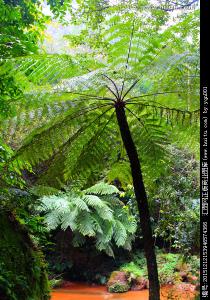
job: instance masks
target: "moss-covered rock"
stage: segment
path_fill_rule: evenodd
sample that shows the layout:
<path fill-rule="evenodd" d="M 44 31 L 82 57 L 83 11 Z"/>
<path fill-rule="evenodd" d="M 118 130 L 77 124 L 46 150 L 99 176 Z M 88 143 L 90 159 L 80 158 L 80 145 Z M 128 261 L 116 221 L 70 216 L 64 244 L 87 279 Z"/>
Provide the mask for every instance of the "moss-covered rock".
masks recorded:
<path fill-rule="evenodd" d="M 110 278 L 107 283 L 107 287 L 109 292 L 114 293 L 118 293 L 127 292 L 130 288 L 129 276 L 128 273 L 120 271 L 114 271 L 113 273 L 112 271 Z"/>
<path fill-rule="evenodd" d="M 51 279 L 49 283 L 50 283 L 50 286 L 52 289 L 57 288 L 63 287 L 63 286 L 65 283 L 66 282 L 62 279 Z"/>
<path fill-rule="evenodd" d="M 191 273 L 189 274 L 188 274 L 187 278 L 187 282 L 188 282 L 195 285 L 199 283 L 199 281 L 200 281 L 198 277 L 191 274 Z"/>
<path fill-rule="evenodd" d="M 35 246 L 31 240 L 27 231 L 16 219 L 10 212 L 0 211 L 0 288 L 0 300 L 45 300 L 49 299 L 49 288 L 48 281 L 45 269 L 45 264 L 41 253 Z"/>
<path fill-rule="evenodd" d="M 149 287 L 149 283 L 148 280 L 144 279 L 146 278 L 140 277 L 136 277 L 138 278 L 132 279 L 131 290 L 135 291 L 139 291 L 145 289 L 147 289 Z"/>

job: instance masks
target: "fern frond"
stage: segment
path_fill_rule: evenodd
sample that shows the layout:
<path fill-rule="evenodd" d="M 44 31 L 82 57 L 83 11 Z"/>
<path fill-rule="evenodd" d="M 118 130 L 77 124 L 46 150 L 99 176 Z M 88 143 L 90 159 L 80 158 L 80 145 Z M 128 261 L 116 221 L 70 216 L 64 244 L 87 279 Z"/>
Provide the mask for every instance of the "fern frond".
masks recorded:
<path fill-rule="evenodd" d="M 118 194 L 119 192 L 119 190 L 113 185 L 108 184 L 104 182 L 99 182 L 101 183 L 98 183 L 83 191 L 87 194 L 105 195 L 113 194 L 115 193 Z"/>
<path fill-rule="evenodd" d="M 96 210 L 98 215 L 104 220 L 106 220 L 111 221 L 113 218 L 113 210 L 109 207 L 107 206 L 109 205 L 105 205 L 102 207 L 95 207 L 95 211 Z"/>
<path fill-rule="evenodd" d="M 82 212 L 78 215 L 77 220 L 77 228 L 78 230 L 82 235 L 90 237 L 94 237 L 96 234 L 94 228 L 94 224 L 92 219 L 86 214 Z"/>
<path fill-rule="evenodd" d="M 39 196 L 37 197 L 45 196 L 54 195 L 59 193 L 60 191 L 55 188 L 48 186 L 36 185 L 31 188 L 30 187 L 30 192 L 34 195 Z"/>
<path fill-rule="evenodd" d="M 93 186 L 93 192 L 100 187 L 99 191 L 104 193 L 101 195 L 90 194 L 91 188 L 85 190 L 80 192 L 70 191 L 56 195 L 43 196 L 40 200 L 40 204 L 37 208 L 38 211 L 44 213 L 46 226 L 50 230 L 56 229 L 59 225 L 63 231 L 69 227 L 74 232 L 73 245 L 78 246 L 83 245 L 85 241 L 85 237 L 90 237 L 95 238 L 97 250 L 104 251 L 110 255 L 114 255 L 112 248 L 112 243 L 116 243 L 117 247 L 128 247 L 129 241 L 128 235 L 134 235 L 136 229 L 135 224 L 135 219 L 130 214 L 128 210 L 123 210 L 116 195 L 116 190 L 111 186 L 104 184 L 105 189 L 101 190 L 102 183 L 99 183 L 99 186 Z"/>
<path fill-rule="evenodd" d="M 59 224 L 61 227 L 61 229 L 65 231 L 68 227 L 73 231 L 77 229 L 77 218 L 79 213 L 79 209 L 76 207 L 71 209 L 71 214 L 69 211 L 63 212 L 59 219 Z"/>
<path fill-rule="evenodd" d="M 11 59 L 7 60 L 5 63 L 12 65 L 17 75 L 17 76 L 21 76 L 30 82 L 34 84 L 41 85 L 45 85 L 48 83 L 55 84 L 63 78 L 69 78 L 76 75 L 74 74 L 80 69 L 78 64 L 73 58 L 68 55 L 61 55 L 55 54 L 49 55 L 43 54 L 45 55 L 33 55 Z"/>
<path fill-rule="evenodd" d="M 75 205 L 79 210 L 84 211 L 84 210 L 88 212 L 90 211 L 87 204 L 86 203 L 85 199 L 81 197 L 78 197 L 76 194 L 75 196 L 71 194 L 69 194 L 68 199 L 68 200 L 71 205 Z"/>
<path fill-rule="evenodd" d="M 90 206 L 94 208 L 99 207 L 99 208 L 103 208 L 104 207 L 104 203 L 103 202 L 98 196 L 94 195 L 84 195 L 83 198 L 86 203 Z M 85 193 L 87 192 L 85 191 L 84 191 Z"/>
<path fill-rule="evenodd" d="M 126 229 L 124 227 L 122 223 L 118 220 L 116 220 L 114 227 L 114 235 L 113 233 L 114 239 L 115 241 L 117 246 L 119 247 L 124 245 L 126 241 L 127 237 Z"/>
<path fill-rule="evenodd" d="M 132 185 L 132 177 L 130 169 L 130 165 L 129 162 L 125 161 L 119 161 L 111 166 L 111 167 L 107 174 L 107 178 L 110 183 L 116 181 L 114 180 L 118 180 L 120 183 L 123 189 L 124 189 L 128 186 L 126 185 Z"/>

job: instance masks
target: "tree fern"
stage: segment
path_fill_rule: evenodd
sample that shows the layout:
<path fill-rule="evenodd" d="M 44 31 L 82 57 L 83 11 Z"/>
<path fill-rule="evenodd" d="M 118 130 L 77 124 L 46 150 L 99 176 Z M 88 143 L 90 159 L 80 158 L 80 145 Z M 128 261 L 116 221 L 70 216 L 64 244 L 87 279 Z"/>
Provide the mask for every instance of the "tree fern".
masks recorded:
<path fill-rule="evenodd" d="M 163 67 L 164 80 L 168 80 L 167 77 L 172 68 L 167 61 L 167 58 L 177 67 L 177 60 L 170 54 L 169 47 L 161 49 L 167 39 L 172 43 L 179 40 L 172 35 L 173 27 L 158 37 L 152 33 L 147 36 L 147 27 L 144 32 L 138 30 L 140 24 L 138 19 L 134 19 L 131 23 L 133 17 L 132 13 L 127 19 L 127 23 L 120 23 L 118 18 L 114 18 L 115 27 L 110 26 L 106 27 L 107 34 L 104 31 L 104 39 L 108 39 L 107 44 L 115 38 L 116 31 L 119 35 L 117 42 L 122 45 L 121 37 L 126 36 L 128 47 L 130 41 L 129 56 L 125 47 L 123 49 L 123 60 L 127 55 L 129 59 L 129 72 L 124 69 L 124 64 L 120 67 L 116 64 L 110 64 L 108 68 L 100 68 L 81 76 L 76 76 L 73 70 L 71 74 L 61 72 L 60 77 L 53 81 L 47 79 L 45 73 L 48 69 L 47 64 L 53 68 L 54 64 L 49 63 L 52 59 L 58 67 L 62 60 L 65 66 L 68 59 L 72 65 L 73 59 L 64 56 L 60 57 L 53 56 L 42 58 L 37 56 L 30 58 L 17 61 L 17 74 L 23 73 L 27 80 L 32 80 L 33 74 L 37 74 L 37 79 L 39 83 L 33 82 L 34 86 L 33 91 L 39 98 L 40 90 L 35 91 L 36 86 L 41 84 L 46 91 L 46 81 L 48 85 L 48 90 L 44 94 L 49 95 L 52 107 L 54 102 L 52 97 L 61 98 L 64 104 L 67 99 L 75 106 L 69 108 L 66 113 L 58 112 L 58 117 L 44 125 L 29 137 L 23 147 L 18 151 L 16 156 L 23 161 L 27 161 L 34 165 L 41 161 L 54 157 L 58 152 L 66 153 L 66 167 L 64 167 L 64 180 L 69 180 L 74 172 L 78 170 L 77 155 L 78 157 L 78 162 L 83 153 L 90 153 L 87 147 L 85 151 L 84 141 L 89 149 L 96 138 L 87 134 L 89 140 L 84 140 L 85 136 L 76 132 L 75 127 L 78 119 L 87 125 L 89 115 L 93 118 L 95 114 L 94 110 L 101 109 L 103 113 L 112 101 L 113 93 L 122 93 L 122 89 L 127 90 L 132 81 L 134 87 L 125 93 L 129 118 L 138 123 L 139 129 L 142 128 L 141 133 L 141 140 L 144 139 L 144 143 L 138 143 L 145 146 L 140 151 L 149 153 L 148 157 L 155 154 L 159 158 L 164 149 L 161 145 L 167 144 L 167 138 L 164 132 L 164 126 L 158 126 L 157 121 L 153 117 L 164 118 L 168 123 L 168 119 L 193 121 L 196 115 L 183 109 L 174 108 L 164 104 L 165 99 L 172 98 L 173 102 L 177 101 L 177 93 L 184 99 L 187 91 L 180 91 L 174 93 L 166 90 L 166 91 L 154 93 L 155 81 L 154 75 L 157 71 L 160 73 L 163 66 L 162 56 L 169 71 L 166 71 Z M 155 63 L 152 57 L 148 58 L 152 62 L 152 66 L 148 72 L 144 70 L 144 66 L 140 67 L 138 60 L 142 60 L 137 56 L 147 57 L 143 50 L 148 51 L 155 52 Z M 153 80 L 152 87 L 146 88 L 144 77 L 139 80 L 133 81 L 141 67 L 148 79 Z M 75 139 L 82 138 L 75 145 L 78 154 L 76 155 L 71 139 L 75 133 Z M 110 49 L 117 49 L 115 43 L 111 43 L 107 55 L 116 56 Z M 178 61 L 182 57 L 186 57 L 190 54 L 186 52 L 176 54 Z M 144 89 L 144 95 L 135 95 L 139 89 Z M 99 94 L 96 98 L 91 92 L 97 88 Z M 107 126 L 114 133 L 110 125 L 114 123 L 114 118 Z M 68 145 L 70 145 L 75 154 L 71 155 Z M 86 169 L 90 173 L 91 162 Z M 86 127 L 79 129 L 79 132 L 87 130 Z M 46 79 L 45 83 L 41 81 L 42 75 Z M 145 116 L 145 121 L 141 111 L 146 111 Z M 98 121 L 106 116 L 98 116 Z M 137 47 L 136 43 L 141 45 L 142 49 Z M 88 127 L 92 134 L 93 127 Z M 132 62 L 133 55 L 135 57 L 134 64 Z M 73 79 L 63 79 L 69 76 Z M 80 113 L 73 113 L 79 109 Z M 184 102 L 182 101 L 182 107 L 184 108 Z M 29 154 L 33 151 L 33 157 Z M 80 74 L 85 71 L 81 69 Z M 112 83 L 116 81 L 115 87 Z M 75 163 L 72 163 L 73 156 Z M 126 76 L 123 81 L 122 76 Z M 95 142 L 95 147 L 99 144 Z M 88 158 L 84 160 L 88 163 Z M 91 174 L 86 174 L 87 178 Z M 114 67 L 117 71 L 113 72 Z M 30 71 L 33 69 L 38 71 Z M 177 28 L 178 25 L 173 26 Z"/>
<path fill-rule="evenodd" d="M 100 250 L 105 250 L 108 254 L 113 254 L 112 243 L 116 243 L 118 247 L 122 247 L 126 244 L 128 235 L 131 235 L 130 245 L 136 230 L 136 222 L 133 216 L 129 212 L 129 210 L 119 210 L 119 202 L 115 195 L 119 192 L 117 188 L 102 182 L 101 182 L 81 192 L 69 191 L 65 193 L 59 193 L 56 195 L 50 195 L 40 198 L 40 204 L 37 208 L 38 211 L 44 213 L 46 226 L 50 231 L 59 227 L 63 230 L 70 228 L 74 233 L 73 244 L 78 246 L 84 242 L 84 237 L 94 237 L 96 240 L 96 247 Z M 112 201 L 110 204 L 109 201 L 110 195 L 112 195 Z M 43 191 L 42 186 L 39 190 Z"/>

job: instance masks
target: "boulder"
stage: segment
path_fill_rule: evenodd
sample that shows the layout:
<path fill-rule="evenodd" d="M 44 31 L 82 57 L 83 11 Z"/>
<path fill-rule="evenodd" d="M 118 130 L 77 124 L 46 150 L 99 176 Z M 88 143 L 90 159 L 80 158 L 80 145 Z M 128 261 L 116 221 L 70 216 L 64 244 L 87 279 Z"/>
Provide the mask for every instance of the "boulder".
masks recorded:
<path fill-rule="evenodd" d="M 181 283 L 176 285 L 177 290 L 185 292 L 194 292 L 196 288 L 195 285 L 193 285 L 189 283 Z"/>
<path fill-rule="evenodd" d="M 148 280 L 147 280 L 142 277 L 138 277 L 135 279 L 133 279 L 131 287 L 131 290 L 135 291 L 139 291 L 145 289 L 149 288 L 148 287 Z"/>
<path fill-rule="evenodd" d="M 112 272 L 110 277 L 107 283 L 107 287 L 109 292 L 112 293 L 118 293 L 127 292 L 130 288 L 129 275 L 127 272 L 119 271 L 115 271 L 113 272 Z"/>
<path fill-rule="evenodd" d="M 185 271 L 180 271 L 179 274 L 181 278 L 182 283 L 183 282 L 187 282 L 188 280 L 188 273 Z"/>
<path fill-rule="evenodd" d="M 197 284 L 199 280 L 197 276 L 193 276 L 192 274 L 188 274 L 187 278 L 187 282 L 191 283 L 192 284 Z"/>

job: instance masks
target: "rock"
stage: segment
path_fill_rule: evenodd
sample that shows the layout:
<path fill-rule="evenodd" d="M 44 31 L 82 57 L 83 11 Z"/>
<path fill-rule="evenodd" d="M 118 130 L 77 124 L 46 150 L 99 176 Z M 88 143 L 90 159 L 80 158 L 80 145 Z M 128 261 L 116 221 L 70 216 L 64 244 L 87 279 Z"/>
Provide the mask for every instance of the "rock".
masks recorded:
<path fill-rule="evenodd" d="M 195 285 L 193 285 L 189 283 L 181 283 L 176 285 L 177 290 L 178 290 L 186 292 L 194 292 L 195 290 Z"/>
<path fill-rule="evenodd" d="M 52 279 L 50 282 L 51 289 L 52 288 L 58 288 L 63 287 L 64 283 L 65 283 L 64 280 L 60 279 Z"/>
<path fill-rule="evenodd" d="M 145 289 L 149 288 L 148 287 L 148 280 L 145 279 L 141 277 L 137 277 L 139 278 L 134 279 L 132 283 L 131 290 L 135 291 L 139 291 Z"/>
<path fill-rule="evenodd" d="M 187 282 L 188 282 L 192 284 L 196 284 L 198 281 L 198 277 L 196 276 L 191 275 L 193 274 L 189 274 L 187 277 Z"/>
<path fill-rule="evenodd" d="M 130 288 L 129 276 L 128 273 L 121 271 L 114 271 L 113 273 L 112 271 L 110 278 L 107 283 L 107 287 L 109 292 L 114 293 L 116 293 L 127 292 Z"/>
<path fill-rule="evenodd" d="M 187 282 L 188 280 L 187 281 L 188 276 L 188 273 L 184 271 L 180 271 L 182 272 L 179 272 L 180 278 L 181 276 L 181 281 L 183 282 Z"/>

